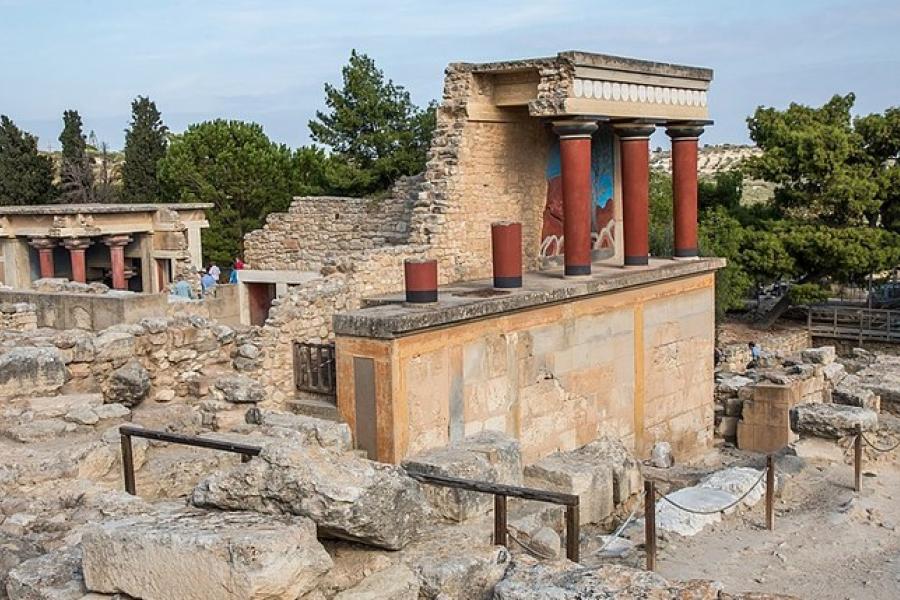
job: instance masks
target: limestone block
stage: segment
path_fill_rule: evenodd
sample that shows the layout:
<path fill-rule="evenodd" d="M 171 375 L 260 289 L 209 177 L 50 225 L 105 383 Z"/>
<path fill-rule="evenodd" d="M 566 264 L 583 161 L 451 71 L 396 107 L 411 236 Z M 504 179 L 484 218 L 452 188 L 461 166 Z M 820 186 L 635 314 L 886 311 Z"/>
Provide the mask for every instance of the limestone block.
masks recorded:
<path fill-rule="evenodd" d="M 823 366 L 822 372 L 825 379 L 835 385 L 840 383 L 845 378 L 847 374 L 846 370 L 843 364 L 837 363 L 831 363 Z"/>
<path fill-rule="evenodd" d="M 107 329 L 94 339 L 94 344 L 97 361 L 109 361 L 126 360 L 134 356 L 135 352 L 135 335 L 126 332 Z"/>
<path fill-rule="evenodd" d="M 29 399 L 28 404 L 29 410 L 33 413 L 35 418 L 56 418 L 61 417 L 75 410 L 95 408 L 103 405 L 103 398 L 101 394 L 65 394 L 67 395 L 52 396 L 33 398 Z"/>
<path fill-rule="evenodd" d="M 366 577 L 362 582 L 350 589 L 344 591 L 335 596 L 335 600 L 379 600 L 389 598 L 393 600 L 418 600 L 420 585 L 417 577 L 409 568 L 402 564 L 396 564 Z"/>
<path fill-rule="evenodd" d="M 852 374 L 848 374 L 833 388 L 831 396 L 834 403 L 871 409 L 876 412 L 880 412 L 880 397 L 873 392 L 872 389 L 863 385 L 859 377 Z"/>
<path fill-rule="evenodd" d="M 656 505 L 656 525 L 657 529 L 686 536 L 691 536 L 698 533 L 707 526 L 721 521 L 721 513 L 717 512 L 710 514 L 700 514 L 684 511 L 673 506 L 665 500 L 660 499 Z M 711 511 L 728 505 L 735 501 L 736 497 L 730 493 L 718 489 L 694 487 L 689 487 L 667 494 L 668 498 L 680 505 L 696 511 Z"/>
<path fill-rule="evenodd" d="M 251 423 L 262 425 L 267 432 L 277 435 L 279 432 L 272 429 L 287 429 L 301 434 L 300 438 L 311 444 L 338 451 L 349 451 L 353 450 L 352 434 L 348 425 L 342 422 L 337 422 L 319 418 L 275 411 L 262 411 L 252 408 L 247 413 L 246 420 Z"/>
<path fill-rule="evenodd" d="M 422 526 L 429 513 L 422 487 L 399 467 L 362 459 L 350 454 L 338 453 L 288 440 L 280 440 L 264 447 L 258 458 L 229 470 L 219 472 L 202 480 L 193 491 L 191 501 L 195 506 L 218 508 L 226 510 L 250 510 L 267 513 L 284 513 L 305 516 L 314 520 L 322 534 L 390 549 L 401 549 Z"/>
<path fill-rule="evenodd" d="M 20 347 L 12 349 L 0 355 L 0 397 L 7 397 L 25 395 L 39 395 L 53 392 L 58 389 L 66 382 L 67 372 L 64 360 L 59 350 L 55 348 Z"/>
<path fill-rule="evenodd" d="M 265 400 L 265 392 L 262 385 L 256 381 L 247 377 L 239 375 L 232 375 L 218 378 L 212 385 L 213 394 L 218 398 L 232 404 L 258 403 Z"/>
<path fill-rule="evenodd" d="M 526 485 L 537 488 L 578 495 L 580 502 L 580 521 L 584 524 L 599 523 L 614 513 L 615 509 L 613 475 L 611 464 L 597 463 L 574 451 L 553 454 L 525 468 Z"/>
<path fill-rule="evenodd" d="M 133 407 L 141 403 L 149 393 L 151 384 L 149 373 L 137 359 L 132 359 L 111 373 L 103 387 L 104 399 L 106 403 L 118 403 L 128 407 Z"/>
<path fill-rule="evenodd" d="M 91 528 L 83 534 L 83 566 L 86 585 L 91 591 L 105 593 L 123 593 L 145 600 L 244 600 L 281 598 L 292 600 L 314 588 L 319 578 L 331 568 L 331 559 L 317 540 L 314 523 L 301 517 L 280 518 L 250 513 L 210 513 L 189 510 L 180 513 L 143 516 L 110 521 Z"/>
<path fill-rule="evenodd" d="M 765 496 L 766 483 L 764 479 L 757 484 L 761 475 L 761 471 L 747 467 L 729 467 L 710 474 L 703 478 L 697 486 L 701 488 L 715 489 L 727 492 L 736 497 L 749 493 L 742 503 L 749 507 L 754 505 Z"/>
<path fill-rule="evenodd" d="M 836 350 L 834 346 L 825 346 L 821 347 L 804 349 L 801 353 L 803 362 L 825 365 L 833 363 L 836 357 Z"/>
<path fill-rule="evenodd" d="M 675 465 L 675 461 L 671 445 L 667 442 L 656 442 L 651 450 L 650 463 L 653 466 L 659 468 L 670 468 Z"/>
<path fill-rule="evenodd" d="M 10 600 L 80 600 L 88 591 L 84 585 L 81 562 L 82 558 L 81 546 L 68 546 L 59 548 L 41 556 L 27 560 L 9 572 L 6 584 L 6 590 Z"/>
<path fill-rule="evenodd" d="M 410 472 L 447 476 L 488 482 L 521 485 L 522 481 L 521 455 L 518 442 L 502 433 L 494 431 L 484 431 L 468 437 L 459 443 L 426 451 L 405 460 L 402 466 Z M 493 499 L 489 494 L 425 485 L 427 499 L 438 513 L 451 520 L 462 521 L 492 511 Z"/>
<path fill-rule="evenodd" d="M 790 412 L 790 424 L 793 431 L 804 436 L 822 437 L 836 439 L 854 434 L 857 426 L 861 426 L 863 431 L 871 431 L 877 427 L 878 415 L 872 410 L 860 407 L 837 404 L 806 404 L 792 408 Z"/>
<path fill-rule="evenodd" d="M 0 598 L 6 598 L 6 582 L 9 571 L 26 561 L 44 554 L 38 546 L 22 537 L 0 531 Z"/>
<path fill-rule="evenodd" d="M 716 434 L 722 438 L 731 439 L 735 438 L 737 436 L 737 432 L 739 417 L 731 416 L 723 416 L 716 428 Z"/>
<path fill-rule="evenodd" d="M 26 443 L 41 441 L 54 438 L 76 430 L 75 424 L 56 419 L 44 419 L 31 421 L 12 426 L 5 429 L 5 433 L 11 438 L 19 442 Z"/>

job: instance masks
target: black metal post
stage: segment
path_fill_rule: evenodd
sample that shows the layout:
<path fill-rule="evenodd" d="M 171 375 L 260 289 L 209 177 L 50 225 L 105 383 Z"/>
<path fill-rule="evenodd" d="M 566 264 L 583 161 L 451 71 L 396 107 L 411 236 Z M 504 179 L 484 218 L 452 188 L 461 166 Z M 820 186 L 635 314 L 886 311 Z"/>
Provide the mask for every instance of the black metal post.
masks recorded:
<path fill-rule="evenodd" d="M 507 496 L 497 493 L 494 497 L 494 545 L 507 546 Z"/>
<path fill-rule="evenodd" d="M 580 508 L 577 501 L 573 504 L 566 505 L 566 554 L 568 559 L 576 563 L 580 561 L 580 535 L 579 512 Z"/>
<path fill-rule="evenodd" d="M 862 449 L 862 429 L 861 425 L 856 425 L 856 434 L 854 442 L 854 490 L 857 492 L 861 492 L 862 467 L 863 454 Z"/>
<path fill-rule="evenodd" d="M 645 514 L 645 538 L 646 560 L 646 569 L 649 571 L 654 571 L 656 566 L 656 556 L 657 552 L 656 537 L 655 482 L 647 479 L 644 486 L 645 490 L 644 504 Z"/>
<path fill-rule="evenodd" d="M 774 459 L 771 454 L 767 456 L 766 489 L 765 501 L 767 530 L 774 531 L 774 505 L 775 483 L 775 476 Z"/>
<path fill-rule="evenodd" d="M 124 484 L 126 492 L 132 495 L 136 495 L 136 488 L 134 470 L 131 436 L 123 433 L 121 436 L 121 446 Z"/>

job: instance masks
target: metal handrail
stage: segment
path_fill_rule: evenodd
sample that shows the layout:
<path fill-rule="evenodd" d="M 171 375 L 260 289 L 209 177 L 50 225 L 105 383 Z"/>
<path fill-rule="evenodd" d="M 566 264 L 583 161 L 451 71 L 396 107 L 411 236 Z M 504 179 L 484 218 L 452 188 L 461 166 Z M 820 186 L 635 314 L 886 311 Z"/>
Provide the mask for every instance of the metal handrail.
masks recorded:
<path fill-rule="evenodd" d="M 562 505 L 566 506 L 566 557 L 576 563 L 579 559 L 579 496 L 569 494 L 523 487 L 407 471 L 410 477 L 426 484 L 493 494 L 495 502 L 495 524 L 494 539 L 496 544 L 507 546 L 507 497 L 513 497 Z M 260 454 L 262 447 L 232 441 L 220 440 L 147 429 L 130 425 L 122 425 L 119 429 L 121 440 L 124 483 L 126 492 L 136 496 L 136 489 L 131 438 L 136 437 L 241 454 L 244 462 Z"/>
<path fill-rule="evenodd" d="M 427 474 L 421 472 L 406 470 L 409 476 L 421 482 L 437 486 L 494 494 L 494 543 L 507 547 L 507 498 L 512 497 L 562 505 L 566 506 L 566 554 L 568 559 L 579 563 L 579 496 L 575 495 L 510 485 L 469 480 L 446 476 Z"/>

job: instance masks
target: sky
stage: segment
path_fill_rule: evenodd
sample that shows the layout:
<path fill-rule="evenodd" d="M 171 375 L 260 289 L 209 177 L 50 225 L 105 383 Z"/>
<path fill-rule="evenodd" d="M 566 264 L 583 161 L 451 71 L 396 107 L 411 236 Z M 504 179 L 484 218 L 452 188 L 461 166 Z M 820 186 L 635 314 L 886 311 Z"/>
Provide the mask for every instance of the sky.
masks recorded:
<path fill-rule="evenodd" d="M 295 147 L 309 142 L 307 122 L 323 107 L 323 84 L 340 82 L 340 70 L 354 48 L 371 56 L 388 77 L 407 88 L 417 104 L 441 96 L 444 67 L 451 62 L 476 62 L 552 55 L 564 50 L 579 50 L 714 68 L 709 103 L 714 124 L 703 137 L 705 143 L 747 143 L 746 118 L 759 105 L 784 107 L 792 101 L 820 105 L 835 93 L 856 92 L 858 113 L 876 112 L 900 104 L 900 0 L 665 1 L 549 0 L 452 0 L 310 1 L 162 0 L 139 2 L 124 0 L 0 0 L 0 112 L 39 137 L 40 148 L 57 148 L 63 110 L 79 109 L 86 127 L 113 148 L 122 148 L 133 97 L 146 94 L 155 101 L 172 131 L 215 117 L 259 122 L 272 139 Z M 653 142 L 665 146 L 662 133 Z"/>

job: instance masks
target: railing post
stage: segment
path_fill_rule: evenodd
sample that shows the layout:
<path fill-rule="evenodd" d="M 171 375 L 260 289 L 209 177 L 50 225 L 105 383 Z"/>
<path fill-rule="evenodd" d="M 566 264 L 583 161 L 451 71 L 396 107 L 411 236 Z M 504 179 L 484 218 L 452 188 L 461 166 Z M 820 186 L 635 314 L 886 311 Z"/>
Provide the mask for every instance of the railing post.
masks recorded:
<path fill-rule="evenodd" d="M 655 481 L 647 480 L 644 485 L 645 537 L 646 563 L 646 570 L 651 571 L 655 571 L 657 549 L 656 540 Z"/>
<path fill-rule="evenodd" d="M 494 494 L 494 545 L 507 546 L 507 496 L 500 494 Z"/>
<path fill-rule="evenodd" d="M 577 504 L 570 504 L 566 506 L 566 554 L 568 559 L 576 563 L 580 561 L 580 540 L 579 505 Z"/>
<path fill-rule="evenodd" d="M 767 457 L 766 488 L 766 494 L 765 501 L 767 530 L 774 531 L 774 505 L 775 483 L 775 475 L 774 458 L 770 453 Z"/>
<path fill-rule="evenodd" d="M 857 492 L 861 492 L 862 462 L 862 426 L 857 423 L 856 430 L 856 434 L 854 444 L 854 490 Z"/>
<path fill-rule="evenodd" d="M 121 434 L 121 446 L 124 484 L 126 492 L 132 495 L 136 495 L 136 489 L 134 471 L 131 436 L 126 434 Z"/>

